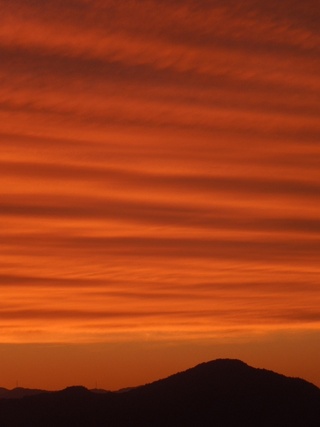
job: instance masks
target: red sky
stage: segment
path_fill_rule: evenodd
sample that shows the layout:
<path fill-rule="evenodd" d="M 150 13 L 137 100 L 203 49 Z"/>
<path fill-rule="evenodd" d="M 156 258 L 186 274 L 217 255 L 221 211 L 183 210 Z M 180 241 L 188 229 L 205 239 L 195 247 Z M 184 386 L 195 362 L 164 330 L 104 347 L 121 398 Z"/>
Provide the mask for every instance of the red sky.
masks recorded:
<path fill-rule="evenodd" d="M 215 357 L 236 357 L 254 365 L 305 378 L 320 385 L 320 149 L 320 77 L 320 8 L 317 0 L 226 1 L 84 0 L 0 1 L 0 224 L 0 358 L 3 371 L 0 385 L 11 388 L 16 385 L 56 389 L 75 383 L 112 389 L 144 383 Z"/>

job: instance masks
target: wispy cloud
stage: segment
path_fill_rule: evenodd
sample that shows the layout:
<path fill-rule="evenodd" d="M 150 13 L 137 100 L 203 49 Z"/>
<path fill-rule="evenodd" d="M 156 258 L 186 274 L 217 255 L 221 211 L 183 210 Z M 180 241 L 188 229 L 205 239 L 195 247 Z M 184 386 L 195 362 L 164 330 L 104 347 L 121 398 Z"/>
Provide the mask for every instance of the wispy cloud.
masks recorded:
<path fill-rule="evenodd" d="M 1 338 L 2 342 L 93 342 L 154 332 L 160 340 L 172 334 L 176 337 L 214 336 L 251 330 L 258 332 L 282 328 L 319 328 L 319 291 L 317 287 L 319 275 L 320 196 L 319 157 L 319 57 L 320 35 L 318 23 L 319 9 L 316 1 L 213 1 L 97 1 L 47 1 L 42 4 L 15 0 L 1 4 L 0 47 L 0 142 L 0 221 L 3 225 L 0 242 Z"/>

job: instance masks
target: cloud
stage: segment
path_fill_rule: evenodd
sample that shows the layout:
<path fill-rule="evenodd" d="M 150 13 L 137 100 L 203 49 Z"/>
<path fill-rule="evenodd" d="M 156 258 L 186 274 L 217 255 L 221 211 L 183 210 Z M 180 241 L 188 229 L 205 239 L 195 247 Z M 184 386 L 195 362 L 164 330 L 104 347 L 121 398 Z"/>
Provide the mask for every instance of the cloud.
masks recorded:
<path fill-rule="evenodd" d="M 15 0 L 2 4 L 2 24 L 0 30 L 0 136 L 2 143 L 0 170 L 0 220 L 3 227 L 0 243 L 0 268 L 2 341 L 97 341 L 149 332 L 168 337 L 210 337 L 247 330 L 259 332 L 278 328 L 318 327 L 319 194 L 319 58 L 320 35 L 317 23 L 318 9 L 316 1 L 218 1 L 125 1 L 49 0 L 43 3 Z"/>
<path fill-rule="evenodd" d="M 294 233 L 312 234 L 320 232 L 320 223 L 318 219 L 310 216 L 298 217 L 286 215 L 272 216 L 264 216 L 263 211 L 259 216 L 246 209 L 233 207 L 229 208 L 201 206 L 196 207 L 191 204 L 158 202 L 154 202 L 109 198 L 105 199 L 85 197 L 68 197 L 61 195 L 54 200 L 48 200 L 48 197 L 43 195 L 35 197 L 31 200 L 20 194 L 15 197 L 4 197 L 0 207 L 0 216 L 6 217 L 37 218 L 58 221 L 66 219 L 72 221 L 81 220 L 120 221 L 141 224 L 150 224 L 167 227 L 220 230 L 235 230 L 251 232 L 272 232 L 282 234 Z"/>

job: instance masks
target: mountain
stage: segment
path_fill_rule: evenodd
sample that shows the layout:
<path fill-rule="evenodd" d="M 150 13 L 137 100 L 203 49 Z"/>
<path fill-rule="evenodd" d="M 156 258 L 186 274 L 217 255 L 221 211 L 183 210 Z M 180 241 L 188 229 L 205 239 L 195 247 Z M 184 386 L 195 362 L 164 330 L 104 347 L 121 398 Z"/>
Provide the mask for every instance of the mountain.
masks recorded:
<path fill-rule="evenodd" d="M 201 364 L 193 368 L 158 381 L 120 393 L 115 392 L 95 393 L 83 387 L 71 387 L 58 392 L 49 392 L 17 399 L 0 399 L 0 425 L 11 427 L 57 427 L 70 426 L 80 427 L 84 426 L 97 427 L 186 427 L 223 426 L 295 427 L 320 427 L 320 389 L 312 384 L 298 378 L 289 378 L 271 371 L 253 368 L 238 360 L 219 359 L 214 361 Z"/>
<path fill-rule="evenodd" d="M 9 390 L 5 388 L 0 388 L 0 400 L 1 398 L 12 399 L 21 398 L 27 396 L 38 395 L 36 394 L 46 393 L 46 391 L 45 390 L 35 389 L 30 389 L 26 388 L 16 387 L 15 389 Z"/>

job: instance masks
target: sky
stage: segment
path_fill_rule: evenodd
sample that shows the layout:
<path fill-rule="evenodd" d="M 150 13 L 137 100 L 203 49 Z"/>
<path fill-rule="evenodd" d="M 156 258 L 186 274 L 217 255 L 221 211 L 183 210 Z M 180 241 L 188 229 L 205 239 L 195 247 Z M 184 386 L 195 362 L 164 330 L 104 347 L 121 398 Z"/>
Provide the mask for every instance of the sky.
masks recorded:
<path fill-rule="evenodd" d="M 120 1 L 105 0 L 0 0 L 0 339 L 1 387 L 19 386 L 58 389 L 74 384 L 112 389 L 142 384 L 218 357 L 239 358 L 252 365 L 302 377 L 320 386 L 320 94 L 320 10 L 318 0 L 223 1 L 219 0 L 128 0 Z"/>

